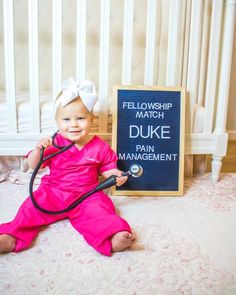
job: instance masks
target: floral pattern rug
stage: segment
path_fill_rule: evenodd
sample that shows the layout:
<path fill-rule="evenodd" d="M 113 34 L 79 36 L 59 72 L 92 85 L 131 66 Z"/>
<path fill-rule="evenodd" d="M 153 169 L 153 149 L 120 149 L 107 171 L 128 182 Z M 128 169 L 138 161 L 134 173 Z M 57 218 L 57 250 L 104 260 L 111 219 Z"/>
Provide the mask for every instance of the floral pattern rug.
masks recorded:
<path fill-rule="evenodd" d="M 102 256 L 85 243 L 82 237 L 76 233 L 67 221 L 62 221 L 43 229 L 31 248 L 20 253 L 12 253 L 0 256 L 0 295 L 33 295 L 37 294 L 74 295 L 174 295 L 232 295 L 236 293 L 236 174 L 222 174 L 219 182 L 214 185 L 211 181 L 211 174 L 206 174 L 185 180 L 185 194 L 181 197 L 111 197 L 120 213 L 131 225 L 137 236 L 137 249 L 116 253 L 111 257 Z M 28 193 L 27 183 L 8 180 L 0 183 L 0 222 L 7 222 L 13 218 L 17 209 Z"/>

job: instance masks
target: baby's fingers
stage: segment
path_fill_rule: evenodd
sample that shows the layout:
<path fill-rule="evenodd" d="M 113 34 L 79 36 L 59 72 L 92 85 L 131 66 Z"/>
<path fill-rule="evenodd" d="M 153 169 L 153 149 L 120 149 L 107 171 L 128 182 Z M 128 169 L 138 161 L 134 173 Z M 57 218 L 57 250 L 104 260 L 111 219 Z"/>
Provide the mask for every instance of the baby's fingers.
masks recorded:
<path fill-rule="evenodd" d="M 123 176 L 121 177 L 117 177 L 116 180 L 116 185 L 119 186 L 123 185 L 127 180 L 129 178 L 127 176 Z"/>
<path fill-rule="evenodd" d="M 52 145 L 52 139 L 50 138 L 45 138 L 41 140 L 41 141 L 37 143 L 36 147 L 40 149 L 43 148 L 41 147 L 47 148 L 47 147 Z"/>

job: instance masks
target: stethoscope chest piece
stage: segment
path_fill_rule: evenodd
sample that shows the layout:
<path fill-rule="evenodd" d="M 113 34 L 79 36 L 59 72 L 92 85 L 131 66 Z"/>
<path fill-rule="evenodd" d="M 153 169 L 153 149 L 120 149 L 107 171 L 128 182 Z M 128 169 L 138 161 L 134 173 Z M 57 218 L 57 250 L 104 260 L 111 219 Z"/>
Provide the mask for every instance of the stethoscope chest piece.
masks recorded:
<path fill-rule="evenodd" d="M 135 177 L 139 177 L 143 174 L 143 170 L 142 166 L 141 166 L 137 164 L 133 164 L 133 166 L 132 164 L 129 170 L 132 176 Z"/>

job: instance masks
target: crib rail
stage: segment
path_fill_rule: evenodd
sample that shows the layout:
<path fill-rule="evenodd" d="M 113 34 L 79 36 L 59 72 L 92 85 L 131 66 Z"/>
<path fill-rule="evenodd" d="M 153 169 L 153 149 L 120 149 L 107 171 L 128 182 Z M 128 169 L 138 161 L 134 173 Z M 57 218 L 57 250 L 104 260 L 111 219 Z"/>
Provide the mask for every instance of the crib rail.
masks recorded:
<path fill-rule="evenodd" d="M 4 77 L 0 83 L 0 87 L 4 93 L 0 106 L 0 111 L 5 100 L 7 113 L 7 127 L 0 134 L 0 155 L 22 155 L 40 136 L 51 133 L 42 129 L 41 95 L 45 87 L 53 99 L 59 91 L 62 80 L 70 75 L 74 75 L 79 82 L 88 76 L 96 82 L 99 94 L 97 133 L 110 139 L 109 118 L 112 112 L 112 85 L 117 84 L 129 85 L 133 84 L 173 86 L 180 85 L 186 87 L 187 94 L 186 121 L 186 154 L 211 154 L 218 174 L 222 157 L 226 154 L 227 142 L 227 134 L 225 129 L 227 112 L 235 12 L 236 0 L 158 0 L 136 1 L 132 0 L 116 1 L 105 0 L 95 1 L 78 0 L 73 2 L 65 0 L 39 1 L 35 0 L 22 1 L 28 10 L 20 9 L 19 1 L 2 0 L 3 26 L 2 34 L 4 42 Z M 19 12 L 22 18 L 28 18 L 27 33 L 28 44 L 27 49 L 28 60 L 23 68 L 28 74 L 27 92 L 29 97 L 31 124 L 27 134 L 19 131 L 19 106 L 16 98 L 21 89 L 19 78 L 19 57 L 16 53 L 17 33 L 17 28 L 14 22 Z M 48 14 L 43 19 L 48 29 L 51 40 L 49 44 L 50 57 L 47 64 L 45 75 L 41 74 L 41 62 L 42 34 L 40 25 L 42 21 L 42 10 Z M 71 51 L 64 55 L 67 39 L 71 39 L 70 44 Z M 65 26 L 69 23 L 75 24 L 73 32 L 66 31 Z M 202 114 L 199 121 L 197 114 L 200 110 Z"/>
<path fill-rule="evenodd" d="M 14 37 L 13 14 L 13 1 L 11 0 L 10 1 L 4 0 L 3 2 L 4 36 L 4 43 L 5 65 L 5 89 L 6 93 L 7 105 L 8 125 L 9 133 L 17 133 L 17 117 L 15 97 L 16 97 L 15 84 L 15 76 L 14 59 L 15 61 L 14 54 Z"/>

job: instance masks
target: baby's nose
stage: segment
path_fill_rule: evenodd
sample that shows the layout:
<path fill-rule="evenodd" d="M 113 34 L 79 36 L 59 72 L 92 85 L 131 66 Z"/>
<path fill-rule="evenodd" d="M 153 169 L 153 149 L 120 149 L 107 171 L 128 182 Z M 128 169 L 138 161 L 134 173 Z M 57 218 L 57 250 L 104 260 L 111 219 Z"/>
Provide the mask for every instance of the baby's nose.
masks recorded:
<path fill-rule="evenodd" d="M 71 126 L 78 126 L 79 125 L 78 120 L 71 120 Z"/>

